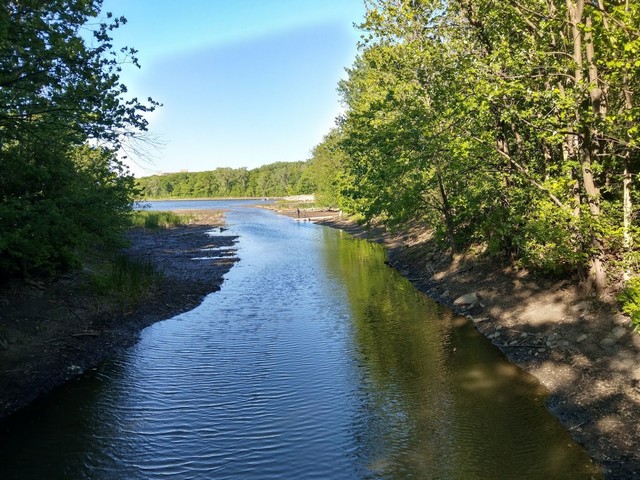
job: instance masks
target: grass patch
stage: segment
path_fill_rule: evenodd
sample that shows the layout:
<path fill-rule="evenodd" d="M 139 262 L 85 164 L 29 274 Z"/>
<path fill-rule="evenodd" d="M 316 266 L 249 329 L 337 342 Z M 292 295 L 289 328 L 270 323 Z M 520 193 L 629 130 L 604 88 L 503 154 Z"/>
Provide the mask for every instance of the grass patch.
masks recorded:
<path fill-rule="evenodd" d="M 190 223 L 194 220 L 194 216 L 187 213 L 177 213 L 170 211 L 152 211 L 144 210 L 142 211 L 135 211 L 131 213 L 130 220 L 131 226 L 136 227 L 141 227 L 149 229 L 169 228 L 184 225 Z"/>
<path fill-rule="evenodd" d="M 154 287 L 162 280 L 162 276 L 153 266 L 150 262 L 144 262 L 130 259 L 126 255 L 118 254 L 111 259 L 94 266 L 90 281 L 90 287 L 96 293 L 107 298 L 110 303 L 125 311 L 138 304 L 150 295 Z"/>
<path fill-rule="evenodd" d="M 153 230 L 176 227 L 192 224 L 203 224 L 217 226 L 222 226 L 224 223 L 224 215 L 223 211 L 217 210 L 203 209 L 205 210 L 161 211 L 137 210 L 130 213 L 130 226 L 137 227 Z"/>
<path fill-rule="evenodd" d="M 306 201 L 295 201 L 283 200 L 279 200 L 274 204 L 276 208 L 283 208 L 294 209 L 299 208 L 300 210 L 307 209 L 316 209 L 322 207 L 314 202 Z"/>

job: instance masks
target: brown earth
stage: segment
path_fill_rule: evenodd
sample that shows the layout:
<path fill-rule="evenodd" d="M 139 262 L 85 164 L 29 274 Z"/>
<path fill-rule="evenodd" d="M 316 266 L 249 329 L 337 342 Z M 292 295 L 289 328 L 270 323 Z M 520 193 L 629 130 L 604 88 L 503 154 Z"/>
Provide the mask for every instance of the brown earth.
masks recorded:
<path fill-rule="evenodd" d="M 15 281 L 0 287 L 0 420 L 30 403 L 39 396 L 94 367 L 117 352 L 134 344 L 143 328 L 157 321 L 168 318 L 196 307 L 207 294 L 219 290 L 224 275 L 237 260 L 234 250 L 225 250 L 227 257 L 208 260 L 192 260 L 192 258 L 217 254 L 214 249 L 233 246 L 236 236 L 221 234 L 223 229 L 220 215 L 218 223 L 195 224 L 156 231 L 133 229 L 128 234 L 131 244 L 125 251 L 128 256 L 154 265 L 163 274 L 140 304 L 133 307 L 114 304 L 112 299 L 89 288 L 91 272 L 85 269 L 62 277 L 54 281 Z M 212 230 L 219 232 L 214 236 L 207 235 Z"/>

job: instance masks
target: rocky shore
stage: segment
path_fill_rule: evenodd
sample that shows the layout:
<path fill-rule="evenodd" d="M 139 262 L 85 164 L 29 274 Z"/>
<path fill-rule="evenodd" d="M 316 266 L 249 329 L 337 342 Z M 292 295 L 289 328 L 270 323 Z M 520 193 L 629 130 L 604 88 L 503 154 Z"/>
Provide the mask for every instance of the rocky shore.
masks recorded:
<path fill-rule="evenodd" d="M 436 247 L 427 234 L 416 232 L 406 232 L 400 235 L 392 235 L 379 229 L 363 227 L 334 215 L 316 211 L 304 213 L 311 221 L 347 231 L 355 236 L 384 244 L 388 252 L 388 263 L 411 281 L 421 291 L 458 314 L 465 316 L 512 362 L 538 379 L 549 391 L 548 408 L 602 468 L 607 479 L 640 479 L 640 344 L 640 335 L 632 331 L 629 320 L 619 312 L 613 299 L 603 301 L 584 295 L 575 281 L 537 278 L 529 273 L 478 255 L 450 257 Z"/>

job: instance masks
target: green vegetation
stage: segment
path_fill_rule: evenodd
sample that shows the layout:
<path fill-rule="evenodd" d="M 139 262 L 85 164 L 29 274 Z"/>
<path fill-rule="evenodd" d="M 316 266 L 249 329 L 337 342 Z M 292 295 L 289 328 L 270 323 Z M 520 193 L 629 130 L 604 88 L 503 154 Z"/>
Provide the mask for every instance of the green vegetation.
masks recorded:
<path fill-rule="evenodd" d="M 69 0 L 33 1 L 7 0 L 0 12 L 0 277 L 59 271 L 78 265 L 80 252 L 89 247 L 117 245 L 132 205 L 134 186 L 133 180 L 116 154 L 122 144 L 144 133 L 148 124 L 143 115 L 158 106 L 150 99 L 145 103 L 125 98 L 126 88 L 118 79 L 122 62 L 137 63 L 134 49 L 114 49 L 109 33 L 126 21 L 107 14 L 103 23 L 98 21 L 102 0 L 74 1 Z"/>
<path fill-rule="evenodd" d="M 492 2 L 487 0 L 419 1 L 369 0 L 359 56 L 339 87 L 346 110 L 335 129 L 316 148 L 309 165 L 324 202 L 392 226 L 418 222 L 435 231 L 453 253 L 480 244 L 489 254 L 507 256 L 527 268 L 549 274 L 579 273 L 589 290 L 602 294 L 608 283 L 633 274 L 639 256 L 638 229 L 634 222 L 638 215 L 637 168 L 640 161 L 640 106 L 636 97 L 640 87 L 640 4 L 635 1 L 609 4 L 579 0 L 557 1 Z"/>
<path fill-rule="evenodd" d="M 628 315 L 629 315 L 636 331 L 640 331 L 640 277 L 634 277 L 628 281 L 625 287 L 620 294 L 618 298 L 622 306 L 622 311 Z"/>
<path fill-rule="evenodd" d="M 308 162 L 274 163 L 253 170 L 222 168 L 207 172 L 167 174 L 139 179 L 136 186 L 145 198 L 273 197 L 316 192 L 316 202 L 394 227 L 418 223 L 431 230 L 454 252 L 480 245 L 490 254 L 505 256 L 530 269 L 553 275 L 578 273 L 595 292 L 602 293 L 609 282 L 635 276 L 639 258 L 637 169 L 640 162 L 640 108 L 636 97 L 640 87 L 640 4 L 634 2 L 608 4 L 581 0 L 504 2 L 484 0 L 424 1 L 368 0 L 359 57 L 339 86 L 345 110 L 337 125 L 316 148 Z M 143 136 L 148 124 L 143 115 L 159 105 L 150 99 L 145 103 L 126 98 L 126 87 L 119 82 L 120 63 L 137 63 L 134 49 L 114 49 L 109 33 L 126 21 L 108 14 L 98 21 L 102 0 L 9 1 L 0 12 L 0 258 L 0 276 L 60 271 L 78 264 L 79 253 L 88 247 L 118 245 L 120 230 L 128 225 L 136 185 L 116 153 L 129 138 Z M 143 221 L 148 227 L 166 221 L 151 214 Z"/>
<path fill-rule="evenodd" d="M 197 172 L 184 172 L 144 177 L 137 180 L 137 185 L 143 198 L 151 199 L 156 198 L 187 198 L 272 197 L 313 193 L 315 186 L 306 162 L 278 162 L 250 170 L 245 169 L 219 168 L 213 171 Z"/>
<path fill-rule="evenodd" d="M 133 211 L 130 217 L 130 222 L 131 226 L 157 230 L 157 229 L 174 227 L 184 225 L 190 223 L 196 216 L 187 213 L 181 214 L 169 211 Z"/>
<path fill-rule="evenodd" d="M 150 262 L 144 262 L 133 260 L 124 255 L 117 255 L 107 261 L 102 261 L 97 265 L 96 272 L 92 275 L 90 283 L 91 288 L 110 302 L 115 304 L 120 310 L 125 311 L 138 304 L 152 292 L 154 286 L 162 280 L 162 276 L 153 266 Z"/>

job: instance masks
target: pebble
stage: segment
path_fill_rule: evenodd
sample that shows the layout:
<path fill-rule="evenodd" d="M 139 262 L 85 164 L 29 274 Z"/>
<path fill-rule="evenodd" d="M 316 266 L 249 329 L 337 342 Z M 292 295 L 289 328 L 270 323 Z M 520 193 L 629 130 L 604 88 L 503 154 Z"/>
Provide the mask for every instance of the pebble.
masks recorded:
<path fill-rule="evenodd" d="M 588 338 L 588 335 L 586 334 L 582 334 L 576 338 L 576 342 L 578 343 L 582 343 L 584 341 Z"/>
<path fill-rule="evenodd" d="M 582 301 L 570 307 L 570 310 L 574 312 L 580 312 L 589 308 L 589 302 L 585 301 Z"/>
<path fill-rule="evenodd" d="M 454 301 L 454 305 L 473 305 L 477 304 L 479 300 L 477 295 L 474 291 L 474 293 L 471 293 L 463 295 L 459 297 Z"/>
<path fill-rule="evenodd" d="M 609 336 L 610 337 L 606 337 L 600 341 L 600 345 L 604 347 L 611 347 L 616 343 L 616 339 Z"/>
<path fill-rule="evenodd" d="M 618 326 L 612 330 L 611 335 L 611 336 L 617 340 L 621 338 L 626 335 L 627 331 L 624 327 Z"/>

